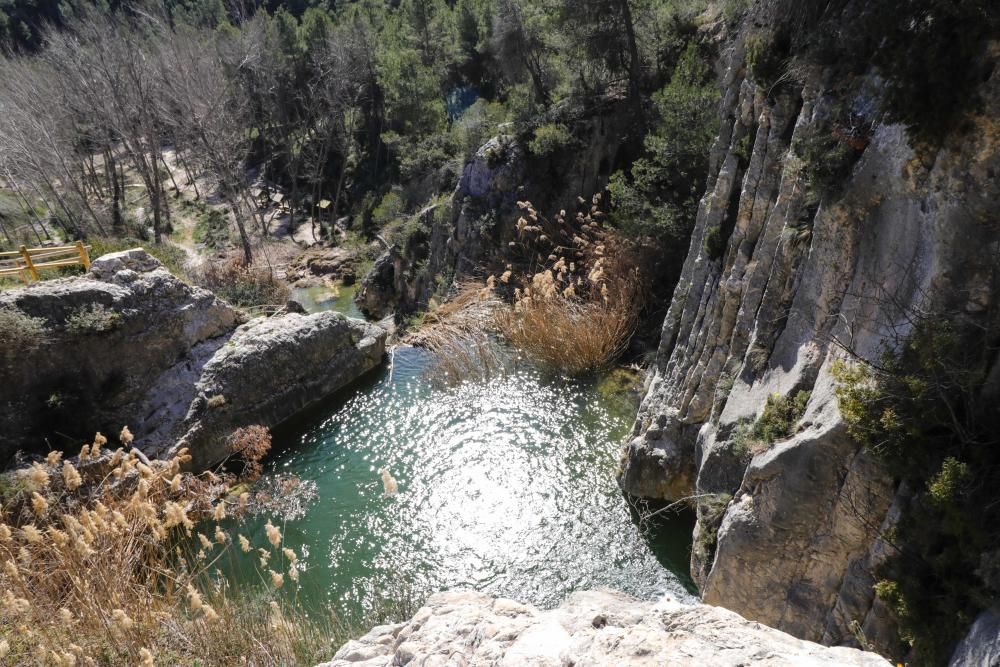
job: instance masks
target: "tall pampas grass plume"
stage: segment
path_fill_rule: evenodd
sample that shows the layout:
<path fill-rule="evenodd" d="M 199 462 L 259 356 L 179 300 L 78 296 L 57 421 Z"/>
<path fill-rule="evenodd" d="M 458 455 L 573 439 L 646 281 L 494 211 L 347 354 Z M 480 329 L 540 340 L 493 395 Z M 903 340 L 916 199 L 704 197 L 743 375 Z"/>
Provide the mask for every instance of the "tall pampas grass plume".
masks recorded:
<path fill-rule="evenodd" d="M 396 479 L 395 479 L 387 468 L 382 468 L 380 472 L 383 485 L 384 495 L 389 496 L 394 496 L 398 494 L 398 484 Z"/>

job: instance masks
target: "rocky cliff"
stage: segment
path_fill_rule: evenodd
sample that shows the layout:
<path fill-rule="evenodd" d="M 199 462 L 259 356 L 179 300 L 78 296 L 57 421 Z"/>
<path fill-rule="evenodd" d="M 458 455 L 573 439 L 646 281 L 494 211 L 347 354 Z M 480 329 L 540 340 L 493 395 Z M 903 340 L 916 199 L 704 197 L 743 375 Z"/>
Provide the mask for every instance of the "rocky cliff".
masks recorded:
<path fill-rule="evenodd" d="M 574 128 L 572 145 L 547 156 L 535 156 L 513 136 L 497 136 L 482 146 L 466 164 L 452 194 L 439 203 L 427 207 L 416 215 L 412 233 L 388 248 L 361 282 L 355 299 L 363 313 L 380 319 L 394 312 L 409 313 L 426 308 L 432 297 L 442 300 L 457 280 L 484 276 L 484 270 L 527 259 L 508 246 L 518 238 L 515 221 L 521 215 L 515 204 L 520 200 L 531 200 L 543 210 L 574 209 L 577 196 L 589 197 L 604 188 L 630 138 L 629 119 L 624 100 L 610 97 L 594 103 L 585 117 L 577 112 L 555 109 L 551 112 Z"/>
<path fill-rule="evenodd" d="M 999 238 L 994 205 L 1000 191 L 1000 127 L 989 113 L 971 112 L 963 123 L 934 145 L 915 142 L 903 127 L 885 122 L 875 112 L 883 81 L 871 71 L 844 92 L 805 68 L 795 85 L 754 81 L 745 33 L 725 53 L 719 137 L 712 152 L 710 185 L 701 202 L 690 249 L 664 325 L 659 349 L 633 433 L 623 455 L 622 487 L 638 497 L 698 500 L 699 515 L 691 566 L 706 603 L 723 605 L 750 619 L 823 644 L 869 645 L 890 653 L 896 650 L 895 632 L 884 608 L 873 596 L 874 570 L 888 549 L 879 536 L 896 518 L 901 495 L 876 462 L 849 437 L 835 398 L 831 364 L 849 352 L 870 360 L 909 332 L 913 313 L 940 310 L 962 313 L 973 323 L 991 307 L 996 294 L 995 256 Z M 740 449 L 739 432 L 762 413 L 771 394 L 789 397 L 811 391 L 794 433 L 762 448 Z M 851 151 L 833 188 L 817 192 L 817 174 L 845 156 L 809 154 L 810 138 L 838 132 Z M 988 111 L 1000 103 L 1000 71 L 988 66 L 979 91 Z M 843 116 L 851 119 L 850 129 L 835 121 Z M 997 48 L 986 54 L 995 63 Z"/>
<path fill-rule="evenodd" d="M 754 623 L 723 609 L 701 605 L 686 605 L 667 598 L 653 605 L 610 591 L 588 591 L 575 593 L 557 609 L 545 611 L 509 600 L 495 599 L 479 593 L 457 591 L 433 595 L 409 622 L 376 627 L 365 636 L 342 647 L 332 661 L 320 667 L 388 667 L 392 665 L 481 665 L 557 667 L 568 665 L 597 667 L 625 665 L 665 667 L 698 665 L 758 667 L 769 666 L 808 667 L 832 666 L 884 667 L 890 664 L 875 654 L 848 648 L 827 648 Z"/>
<path fill-rule="evenodd" d="M 290 313 L 243 323 L 244 316 L 206 290 L 185 284 L 140 248 L 97 258 L 86 276 L 41 282 L 0 294 L 0 310 L 12 324 L 0 360 L 3 376 L 0 390 L 0 460 L 7 461 L 16 451 L 37 452 L 55 448 L 74 452 L 98 430 L 112 435 L 128 424 L 139 447 L 152 456 L 178 446 L 190 446 L 195 465 L 204 469 L 225 457 L 224 441 L 235 428 L 255 424 L 273 427 L 381 363 L 386 333 L 380 328 L 333 313 L 310 315 Z M 14 343 L 17 325 L 32 335 Z"/>

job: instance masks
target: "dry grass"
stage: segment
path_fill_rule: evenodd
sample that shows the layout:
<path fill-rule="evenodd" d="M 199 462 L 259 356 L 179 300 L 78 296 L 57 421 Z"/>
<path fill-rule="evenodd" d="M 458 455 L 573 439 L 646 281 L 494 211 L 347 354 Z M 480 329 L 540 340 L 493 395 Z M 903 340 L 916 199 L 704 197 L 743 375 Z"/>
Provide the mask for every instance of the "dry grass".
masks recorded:
<path fill-rule="evenodd" d="M 73 464 L 54 451 L 45 462 L 4 476 L 6 493 L 0 519 L 0 665 L 269 665 L 312 664 L 331 655 L 334 619 L 304 613 L 295 594 L 304 564 L 297 553 L 283 546 L 280 528 L 268 527 L 268 544 L 257 545 L 227 528 L 226 517 L 238 516 L 246 507 L 248 493 L 235 498 L 226 495 L 233 481 L 208 472 L 197 476 L 179 471 L 189 457 L 183 452 L 170 461 L 148 461 L 130 447 L 131 436 L 125 428 L 119 438 L 124 446 L 110 453 L 100 433 Z M 253 592 L 232 590 L 218 569 L 233 547 L 258 551 L 262 585 Z"/>
<path fill-rule="evenodd" d="M 286 284 L 277 278 L 271 269 L 255 265 L 245 266 L 237 259 L 219 263 L 207 262 L 196 276 L 197 282 L 234 306 L 247 309 L 268 306 L 282 306 L 287 303 L 290 293 Z"/>
<path fill-rule="evenodd" d="M 599 300 L 585 301 L 560 295 L 521 297 L 511 308 L 497 311 L 494 321 L 503 336 L 513 345 L 544 365 L 572 375 L 581 375 L 608 367 L 625 351 L 636 325 L 636 309 L 634 305 L 634 293 L 625 286 L 623 291 Z"/>
<path fill-rule="evenodd" d="M 455 295 L 445 303 L 429 311 L 423 316 L 420 329 L 406 338 L 405 342 L 426 348 L 436 356 L 430 372 L 431 377 L 440 384 L 451 384 L 473 378 L 481 379 L 505 372 L 507 360 L 490 335 L 493 325 L 493 311 L 502 304 L 481 283 L 467 282 L 461 286 Z"/>
<path fill-rule="evenodd" d="M 572 222 L 563 210 L 551 221 L 538 213 L 528 201 L 519 203 L 525 214 L 518 222 L 520 245 L 534 257 L 532 268 L 522 275 L 516 275 L 511 267 L 501 274 L 490 278 L 486 286 L 495 289 L 513 289 L 513 303 L 507 308 L 495 309 L 492 323 L 510 343 L 544 365 L 572 375 L 589 373 L 609 366 L 625 351 L 638 323 L 641 281 L 629 256 L 630 249 L 628 243 L 601 227 L 604 215 L 599 209 L 601 198 L 598 194 L 590 203 L 579 199 L 581 208 Z"/>

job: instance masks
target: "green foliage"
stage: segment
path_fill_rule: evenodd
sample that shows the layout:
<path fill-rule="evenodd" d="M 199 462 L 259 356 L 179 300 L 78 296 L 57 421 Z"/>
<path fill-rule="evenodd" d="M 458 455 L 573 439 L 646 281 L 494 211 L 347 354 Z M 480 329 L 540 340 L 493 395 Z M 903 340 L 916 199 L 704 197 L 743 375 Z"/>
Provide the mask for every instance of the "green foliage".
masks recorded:
<path fill-rule="evenodd" d="M 788 53 L 789 44 L 787 36 L 783 33 L 768 29 L 764 29 L 753 33 L 747 36 L 745 41 L 746 59 L 751 75 L 755 83 L 766 90 L 771 89 L 778 81 L 782 75 Z"/>
<path fill-rule="evenodd" d="M 829 80 L 849 81 L 856 75 L 873 71 L 879 76 L 879 103 L 888 120 L 906 125 L 913 136 L 924 141 L 938 141 L 953 126 L 954 121 L 979 103 L 975 92 L 992 66 L 992 60 L 985 56 L 986 45 L 1000 27 L 1000 16 L 991 0 L 877 0 L 862 4 L 825 2 L 818 0 L 787 0 L 775 10 L 780 18 L 779 35 L 786 35 L 791 48 L 768 48 L 764 39 L 755 51 L 757 69 L 764 70 L 758 83 L 781 71 L 775 65 L 790 52 L 801 62 L 826 68 Z M 748 45 L 748 61 L 752 54 Z"/>
<path fill-rule="evenodd" d="M 775 393 L 768 396 L 764 409 L 755 424 L 752 432 L 753 437 L 770 444 L 786 438 L 793 434 L 796 425 L 804 414 L 812 392 L 800 390 L 790 397 Z"/>
<path fill-rule="evenodd" d="M 852 436 L 883 460 L 889 472 L 909 485 L 913 493 L 906 511 L 890 538 L 899 549 L 882 570 L 876 592 L 893 611 L 905 640 L 911 644 L 919 664 L 945 664 L 956 640 L 962 636 L 977 613 L 1000 598 L 997 543 L 1000 538 L 1000 495 L 995 484 L 995 474 L 1000 468 L 1000 417 L 992 400 L 981 397 L 989 349 L 982 329 L 959 333 L 954 317 L 919 318 L 911 334 L 895 352 L 886 352 L 877 365 L 837 363 L 833 368 L 840 408 Z"/>
<path fill-rule="evenodd" d="M 618 172 L 612 176 L 609 186 L 613 207 L 612 222 L 633 235 L 649 234 L 680 243 L 687 239 L 693 227 L 699 199 L 704 191 L 708 171 L 707 154 L 716 133 L 718 92 L 712 71 L 707 61 L 692 41 L 681 55 L 669 83 L 652 97 L 660 120 L 645 140 L 645 156 L 635 161 L 628 173 Z"/>
<path fill-rule="evenodd" d="M 805 127 L 797 136 L 793 146 L 794 153 L 803 161 L 803 175 L 807 185 L 809 198 L 818 203 L 823 197 L 835 194 L 842 185 L 849 174 L 852 167 L 860 155 L 860 151 L 852 148 L 846 137 L 842 137 L 829 123 L 819 123 Z"/>
<path fill-rule="evenodd" d="M 230 246 L 230 231 L 228 222 L 223 212 L 214 208 L 203 207 L 197 216 L 192 234 L 192 241 L 200 243 L 211 249 L 224 249 Z"/>
<path fill-rule="evenodd" d="M 940 136 L 942 130 L 947 129 L 956 111 L 966 108 L 974 90 L 981 80 L 982 64 L 974 62 L 981 56 L 985 40 L 995 36 L 1000 23 L 1000 16 L 991 0 L 911 0 L 901 13 L 892 2 L 895 13 L 887 8 L 884 16 L 891 21 L 883 43 L 875 57 L 875 62 L 886 75 L 887 85 L 884 105 L 890 120 L 901 122 L 925 137 Z"/>
<path fill-rule="evenodd" d="M 377 229 L 381 229 L 401 218 L 405 213 L 405 207 L 399 192 L 391 191 L 384 195 L 381 201 L 372 211 L 372 222 Z"/>
<path fill-rule="evenodd" d="M 703 563 L 711 563 L 714 557 L 718 536 L 718 531 L 727 508 L 732 499 L 732 495 L 724 493 L 720 494 L 707 494 L 698 498 L 697 505 L 699 529 L 696 541 L 692 546 L 693 551 Z"/>
<path fill-rule="evenodd" d="M 777 393 L 768 396 L 763 410 L 757 420 L 743 419 L 737 423 L 730 440 L 734 453 L 742 459 L 764 451 L 774 443 L 792 436 L 807 407 L 812 392 L 801 390 L 788 397 Z"/>
<path fill-rule="evenodd" d="M 67 332 L 78 335 L 87 335 L 104 333 L 114 330 L 120 325 L 122 315 L 98 303 L 80 307 L 66 318 L 65 325 Z"/>
<path fill-rule="evenodd" d="M 561 124 L 549 123 L 540 126 L 534 130 L 533 138 L 528 142 L 528 150 L 537 157 L 546 157 L 568 148 L 573 141 L 573 137 L 568 128 Z"/>
<path fill-rule="evenodd" d="M 0 311 L 0 339 L 3 343 L 0 347 L 0 360 L 5 364 L 24 355 L 32 352 L 44 346 L 48 341 L 48 335 L 45 318 L 31 317 L 18 309 L 4 306 Z"/>
<path fill-rule="evenodd" d="M 722 230 L 718 227 L 713 227 L 705 234 L 704 245 L 705 251 L 709 259 L 713 261 L 717 261 L 723 257 L 726 247 L 727 239 L 723 237 Z"/>

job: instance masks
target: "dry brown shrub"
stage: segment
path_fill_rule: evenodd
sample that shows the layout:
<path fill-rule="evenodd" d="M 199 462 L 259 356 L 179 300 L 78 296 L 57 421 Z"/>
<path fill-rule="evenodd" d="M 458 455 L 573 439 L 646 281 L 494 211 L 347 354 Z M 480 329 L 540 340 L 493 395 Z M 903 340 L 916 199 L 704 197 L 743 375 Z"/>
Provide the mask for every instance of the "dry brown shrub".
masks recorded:
<path fill-rule="evenodd" d="M 502 305 L 483 284 L 469 281 L 461 285 L 454 296 L 446 302 L 424 314 L 420 328 L 405 339 L 406 343 L 423 347 L 434 353 L 435 359 L 430 372 L 432 379 L 441 384 L 450 384 L 472 378 L 480 379 L 504 372 L 506 368 L 506 359 L 490 335 L 493 325 L 493 310 Z"/>
<path fill-rule="evenodd" d="M 545 365 L 572 375 L 585 374 L 611 365 L 625 350 L 637 325 L 641 301 L 641 282 L 628 242 L 603 228 L 604 215 L 600 210 L 601 195 L 597 195 L 590 202 L 579 199 L 580 209 L 573 219 L 562 210 L 552 222 L 543 216 L 528 202 L 518 203 L 525 214 L 518 222 L 520 243 L 535 259 L 528 271 L 518 276 L 511 268 L 488 280 L 488 287 L 509 289 L 515 285 L 513 303 L 507 308 L 495 309 L 492 319 L 494 326 L 510 343 Z"/>
<path fill-rule="evenodd" d="M 583 300 L 556 295 L 520 297 L 511 308 L 497 311 L 494 320 L 498 329 L 509 342 L 543 364 L 571 375 L 579 375 L 605 368 L 614 362 L 625 350 L 636 326 L 637 312 L 632 288 L 627 284 L 614 291 L 609 291 L 607 299 Z"/>
<path fill-rule="evenodd" d="M 293 596 L 281 595 L 274 586 L 280 582 L 284 591 L 297 586 L 303 560 L 280 543 L 280 530 L 272 526 L 267 544 L 256 545 L 271 554 L 261 580 L 273 583 L 263 591 L 232 590 L 217 569 L 232 547 L 247 539 L 223 521 L 240 510 L 241 501 L 226 496 L 233 479 L 207 472 L 197 476 L 180 470 L 190 458 L 184 450 L 170 461 L 149 461 L 135 450 L 100 451 L 101 435 L 73 463 L 54 451 L 43 463 L 0 477 L 5 503 L 0 512 L 0 650 L 7 665 L 108 665 L 141 664 L 265 665 L 310 664 L 328 658 L 337 632 L 333 618 L 305 612 Z M 248 437 L 242 452 L 262 452 L 262 437 Z"/>
<path fill-rule="evenodd" d="M 226 449 L 231 457 L 237 457 L 243 464 L 242 478 L 253 481 L 259 478 L 263 472 L 262 461 L 271 449 L 272 441 L 269 429 L 261 425 L 253 425 L 236 429 L 228 438 L 226 442 Z"/>
<path fill-rule="evenodd" d="M 247 266 L 237 259 L 218 264 L 208 262 L 196 277 L 198 282 L 234 306 L 248 309 L 269 306 L 284 306 L 290 297 L 288 286 L 276 277 L 270 268 L 255 265 Z"/>

